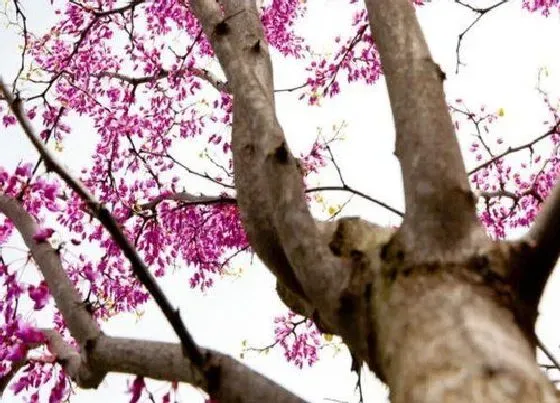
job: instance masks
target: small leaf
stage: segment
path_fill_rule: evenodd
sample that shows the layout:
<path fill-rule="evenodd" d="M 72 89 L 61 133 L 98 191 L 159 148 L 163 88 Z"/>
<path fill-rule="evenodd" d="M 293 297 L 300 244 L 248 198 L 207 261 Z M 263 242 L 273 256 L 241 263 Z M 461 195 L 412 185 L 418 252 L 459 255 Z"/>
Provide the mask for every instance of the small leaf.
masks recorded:
<path fill-rule="evenodd" d="M 340 208 L 339 206 L 330 206 L 328 210 L 329 215 L 331 215 L 331 216 L 338 212 L 339 212 Z"/>

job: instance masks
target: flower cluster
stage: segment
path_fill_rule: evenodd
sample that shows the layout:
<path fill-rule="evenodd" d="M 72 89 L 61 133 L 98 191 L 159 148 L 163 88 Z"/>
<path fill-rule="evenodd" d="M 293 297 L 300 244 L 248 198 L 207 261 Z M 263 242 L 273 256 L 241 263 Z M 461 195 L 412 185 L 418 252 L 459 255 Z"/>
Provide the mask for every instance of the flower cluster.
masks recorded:
<path fill-rule="evenodd" d="M 457 100 L 452 107 L 456 128 L 460 129 L 465 125 L 475 125 L 475 138 L 468 150 L 474 157 L 475 167 L 471 169 L 470 180 L 479 198 L 478 205 L 479 217 L 491 235 L 499 239 L 505 238 L 511 230 L 528 227 L 532 223 L 557 180 L 560 169 L 558 147 L 560 136 L 555 126 L 547 130 L 546 135 L 538 138 L 544 143 L 541 147 L 532 140 L 516 149 L 508 148 L 501 137 L 494 138 L 491 134 L 490 126 L 505 113 L 502 109 L 495 113 L 488 113 L 484 107 L 475 112 L 466 108 L 462 100 Z M 541 155 L 551 149 L 546 158 Z M 513 155 L 517 151 L 524 154 Z"/>
<path fill-rule="evenodd" d="M 297 0 L 272 0 L 271 4 L 263 8 L 262 12 L 261 21 L 265 30 L 268 43 L 284 55 L 290 55 L 300 59 L 303 55 L 303 51 L 308 50 L 304 43 L 304 39 L 293 32 L 293 27 L 296 21 L 302 17 L 305 13 L 305 1 Z"/>
<path fill-rule="evenodd" d="M 523 0 L 522 5 L 523 7 L 531 12 L 535 12 L 540 11 L 543 15 L 548 16 L 552 8 L 560 8 L 560 0 Z"/>
<path fill-rule="evenodd" d="M 353 28 L 352 33 L 345 41 L 339 35 L 334 40 L 336 48 L 332 56 L 322 57 L 312 61 L 306 69 L 311 75 L 306 81 L 307 91 L 302 96 L 311 105 L 319 105 L 322 97 L 332 97 L 340 93 L 342 80 L 349 82 L 361 82 L 370 85 L 376 82 L 382 74 L 380 57 L 370 30 L 367 12 L 363 5 L 354 0 L 349 3 L 358 6 L 358 10 L 354 13 L 351 24 Z M 411 0 L 414 5 L 420 6 L 425 4 L 426 0 Z"/>
<path fill-rule="evenodd" d="M 274 319 L 275 327 L 275 340 L 284 350 L 285 359 L 289 362 L 293 362 L 297 367 L 302 368 L 304 363 L 311 367 L 318 359 L 318 351 L 321 345 L 321 335 L 319 331 L 311 320 L 300 317 L 299 320 L 296 314 L 290 311 L 287 315 L 278 316 Z"/>

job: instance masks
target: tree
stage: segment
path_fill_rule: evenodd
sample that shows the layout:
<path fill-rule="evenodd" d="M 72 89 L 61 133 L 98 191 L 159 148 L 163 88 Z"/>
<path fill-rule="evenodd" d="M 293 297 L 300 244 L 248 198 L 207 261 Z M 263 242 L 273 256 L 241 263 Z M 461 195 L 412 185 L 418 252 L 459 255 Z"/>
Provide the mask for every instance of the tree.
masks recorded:
<path fill-rule="evenodd" d="M 322 93 L 333 96 L 339 92 L 338 72 L 345 70 L 351 80 L 377 81 L 383 67 L 396 128 L 396 154 L 402 169 L 406 210 L 399 228 L 385 228 L 359 218 L 319 221 L 310 216 L 303 175 L 320 168 L 331 155 L 329 144 L 316 143 L 307 158 L 293 157 L 276 116 L 273 79 L 268 43 L 286 55 L 303 56 L 304 42 L 289 28 L 301 11 L 301 2 L 277 1 L 260 9 L 252 1 L 134 1 L 122 5 L 113 1 L 64 2 L 63 17 L 46 36 L 36 37 L 27 32 L 25 13 L 19 1 L 13 3 L 26 39 L 20 69 L 11 88 L 3 82 L 4 126 L 19 124 L 41 157 L 35 165 L 22 163 L 12 172 L 1 170 L 0 211 L 7 217 L 0 228 L 2 244 L 17 230 L 45 280 L 36 285 L 23 285 L 12 265 L 1 260 L 0 270 L 4 282 L 2 367 L 4 388 L 12 379 L 17 390 L 50 381 L 53 372 L 44 372 L 45 361 L 57 362 L 63 369 L 51 385 L 50 402 L 64 399 L 67 389 L 66 375 L 83 388 L 96 388 L 108 372 L 124 372 L 138 375 L 130 388 L 135 402 L 144 388 L 144 377 L 196 384 L 217 401 L 302 401 L 297 396 L 230 357 L 198 346 L 156 281 L 177 258 L 196 266 L 191 285 L 207 288 L 229 252 L 252 248 L 277 279 L 277 293 L 292 311 L 312 320 L 322 333 L 340 335 L 354 357 L 356 369 L 364 363 L 389 386 L 392 402 L 557 402 L 556 390 L 536 363 L 535 349 L 540 343 L 534 333 L 539 301 L 560 251 L 554 235 L 560 216 L 560 189 L 552 187 L 558 167 L 556 149 L 530 181 L 513 174 L 504 161 L 505 156 L 522 149 L 532 150 L 540 139 L 558 140 L 558 120 L 531 143 L 494 155 L 470 173 L 478 194 L 472 192 L 442 88 L 447 74 L 432 60 L 412 6 L 405 0 L 367 0 L 355 19 L 356 34 L 334 57 L 334 63 L 313 63 L 308 103 L 317 104 Z M 180 344 L 118 338 L 103 334 L 96 321 L 145 303 L 149 294 L 157 303 L 180 339 Z M 63 136 L 72 130 L 66 120 L 69 111 L 90 116 L 100 139 L 92 167 L 78 179 L 56 160 L 49 146 L 60 147 Z M 190 169 L 171 154 L 172 147 L 208 129 L 210 143 L 232 153 L 236 190 L 226 179 Z M 18 300 L 26 295 L 38 311 L 46 307 L 51 295 L 57 307 L 53 329 L 36 329 L 18 313 Z M 218 196 L 199 196 L 181 190 L 180 169 L 223 186 L 225 192 Z M 205 83 L 219 92 L 207 117 L 190 105 Z M 164 53 L 170 33 L 191 44 L 166 62 Z M 102 259 L 80 255 L 71 262 L 67 254 L 88 244 L 102 249 Z M 457 103 L 451 107 L 480 129 L 493 115 L 478 117 Z M 505 229 L 530 224 L 530 231 L 520 240 L 504 241 Z M 27 361 L 27 350 L 46 343 L 50 352 L 36 361 Z M 524 2 L 524 8 L 547 13 L 557 2 Z M 53 226 L 64 228 L 69 245 L 52 245 Z M 476 14 L 475 22 L 508 0 L 481 9 L 456 1 Z M 227 80 L 202 65 L 216 56 Z M 216 128 L 232 126 L 231 143 L 221 138 Z M 41 132 L 37 136 L 31 121 L 42 112 Z M 476 209 L 478 195 L 488 202 L 479 219 Z M 362 194 L 342 182 L 341 190 Z M 479 131 L 477 146 L 487 147 Z M 31 391 L 31 402 L 39 399 L 38 391 Z M 214 162 L 226 174 L 230 168 Z M 141 70 L 145 76 L 124 74 Z"/>

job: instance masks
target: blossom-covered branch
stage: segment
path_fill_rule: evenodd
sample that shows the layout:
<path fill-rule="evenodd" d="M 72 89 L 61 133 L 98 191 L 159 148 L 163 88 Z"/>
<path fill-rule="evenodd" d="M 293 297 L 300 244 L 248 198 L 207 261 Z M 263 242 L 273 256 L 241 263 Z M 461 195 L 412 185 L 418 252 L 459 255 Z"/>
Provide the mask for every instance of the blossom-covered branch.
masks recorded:
<path fill-rule="evenodd" d="M 508 147 L 508 149 L 501 153 L 496 155 L 487 161 L 477 166 L 469 171 L 467 175 L 471 175 L 482 169 L 491 165 L 502 159 L 508 155 L 527 149 L 531 151 L 534 146 L 539 142 L 549 137 L 554 134 L 558 133 L 560 126 L 560 120 L 546 131 L 546 132 L 526 143 L 518 146 L 512 147 Z"/>
<path fill-rule="evenodd" d="M 26 212 L 18 201 L 4 195 L 0 195 L 0 211 L 14 222 L 42 273 L 71 333 L 81 345 L 82 354 L 64 340 L 60 334 L 52 330 L 41 330 L 49 347 L 55 358 L 64 368 L 66 373 L 82 388 L 96 388 L 109 372 L 122 372 L 162 380 L 187 382 L 204 389 L 214 398 L 218 398 L 220 402 L 258 402 L 262 401 L 303 402 L 302 400 L 278 385 L 255 372 L 230 357 L 214 351 L 198 348 L 204 360 L 204 366 L 193 363 L 190 355 L 184 356 L 184 346 L 178 344 L 139 340 L 126 339 L 104 335 L 99 329 L 65 272 L 58 253 L 51 247 L 50 243 L 41 237 L 39 228 L 30 214 Z M 15 363 L 13 370 L 6 378 L 7 382 L 24 364 L 23 360 Z"/>
<path fill-rule="evenodd" d="M 21 126 L 25 134 L 42 157 L 47 168 L 57 173 L 73 191 L 77 193 L 87 205 L 91 214 L 97 218 L 111 235 L 129 261 L 134 273 L 152 296 L 173 328 L 180 340 L 185 352 L 194 364 L 201 367 L 204 359 L 192 337 L 184 325 L 179 313 L 171 304 L 142 260 L 109 211 L 95 199 L 93 195 L 58 162 L 51 153 L 35 135 L 31 126 L 24 114 L 19 103 L 15 102 L 13 96 L 0 78 L 0 89 Z"/>
<path fill-rule="evenodd" d="M 212 72 L 206 69 L 190 68 L 192 69 L 186 69 L 174 71 L 169 71 L 162 68 L 157 74 L 150 76 L 135 77 L 115 72 L 108 71 L 104 72 L 94 73 L 90 76 L 98 78 L 111 78 L 126 82 L 132 85 L 133 88 L 141 84 L 149 83 L 155 81 L 168 78 L 168 77 L 180 75 L 191 75 L 199 78 L 209 83 L 219 92 L 229 92 L 227 83 L 222 81 Z"/>
<path fill-rule="evenodd" d="M 201 195 L 197 196 L 187 192 L 181 192 L 177 193 L 167 193 L 156 197 L 148 202 L 137 204 L 136 208 L 141 211 L 154 209 L 161 202 L 166 200 L 179 202 L 183 205 L 200 205 L 219 204 L 223 203 L 228 204 L 235 204 L 236 200 L 233 198 L 225 196 L 211 196 Z"/>
<path fill-rule="evenodd" d="M 22 236 L 36 263 L 39 267 L 49 287 L 50 292 L 55 300 L 58 308 L 66 319 L 69 330 L 75 339 L 80 343 L 85 343 L 89 340 L 95 340 L 100 333 L 99 328 L 88 312 L 81 298 L 66 275 L 58 254 L 41 236 L 40 229 L 34 220 L 18 201 L 4 194 L 0 194 L 0 212 L 12 221 Z"/>

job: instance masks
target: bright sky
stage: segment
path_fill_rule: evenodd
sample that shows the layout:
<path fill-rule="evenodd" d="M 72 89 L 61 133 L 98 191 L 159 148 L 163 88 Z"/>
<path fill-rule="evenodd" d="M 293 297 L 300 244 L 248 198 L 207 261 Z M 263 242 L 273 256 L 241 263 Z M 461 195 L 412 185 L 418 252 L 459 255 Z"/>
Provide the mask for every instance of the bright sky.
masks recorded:
<path fill-rule="evenodd" d="M 472 21 L 473 15 L 450 0 L 436 0 L 430 5 L 419 10 L 419 17 L 435 59 L 447 74 L 446 90 L 450 100 L 460 97 L 474 110 L 484 103 L 491 110 L 504 109 L 505 115 L 491 128 L 496 137 L 501 135 L 508 145 L 514 146 L 543 133 L 546 109 L 535 89 L 539 68 L 547 67 L 549 75 L 545 84 L 554 99 L 560 89 L 560 60 L 553 41 L 560 36 L 560 21 L 556 13 L 548 19 L 522 11 L 518 0 L 484 17 L 464 39 L 461 56 L 466 65 L 455 75 L 455 49 L 457 35 Z M 371 88 L 361 85 L 343 86 L 342 95 L 332 100 L 323 100 L 321 108 L 308 108 L 291 93 L 278 94 L 277 110 L 290 144 L 296 153 L 306 151 L 314 139 L 319 126 L 327 137 L 334 126 L 346 121 L 345 141 L 337 143 L 333 150 L 347 183 L 402 210 L 403 203 L 399 168 L 394 154 L 394 132 L 384 81 Z M 243 269 L 242 276 L 227 276 L 204 295 L 188 287 L 188 272 L 182 271 L 160 281 L 172 302 L 178 305 L 189 329 L 200 344 L 238 357 L 243 339 L 256 348 L 273 342 L 273 317 L 286 311 L 274 293 L 274 280 L 262 265 L 249 263 L 248 259 L 240 259 L 236 266 Z M 356 376 L 350 372 L 350 359 L 345 349 L 337 354 L 331 346 L 321 351 L 321 359 L 313 368 L 300 370 L 285 362 L 280 349 L 266 355 L 248 354 L 244 362 L 313 402 L 326 402 L 332 399 L 348 402 L 358 401 L 354 391 Z M 315 48 L 330 51 L 330 41 L 338 32 L 327 27 L 342 27 L 341 19 L 351 17 L 343 2 L 336 0 L 308 0 L 309 15 L 300 28 Z M 141 320 L 134 315 L 120 316 L 103 325 L 103 330 L 112 335 L 175 341 L 173 332 L 154 305 L 149 303 Z M 556 352 L 560 333 L 554 315 L 558 300 L 559 279 L 556 275 L 551 282 L 542 304 L 538 333 L 550 349 Z M 73 402 L 127 401 L 125 381 L 131 377 L 111 374 L 97 391 L 77 391 Z M 3 165 L 13 166 L 31 152 L 27 141 L 16 129 L 0 135 L 0 160 Z M 17 68 L 19 48 L 13 27 L 7 27 L 1 18 L 0 41 L 2 45 L 1 75 L 10 81 Z M 299 85 L 305 78 L 304 66 L 296 62 L 274 58 L 277 89 Z M 397 217 L 367 202 L 353 199 L 344 214 L 357 215 L 387 225 L 398 224 Z M 62 160 L 77 171 L 88 148 L 87 135 L 67 137 Z M 381 402 L 386 400 L 386 391 L 369 376 L 364 389 L 366 401 Z M 47 22 L 40 5 L 27 8 L 31 26 L 46 26 Z M 182 401 L 202 402 L 201 394 L 186 387 L 181 390 Z M 321 179 L 323 184 L 335 184 L 336 174 L 331 170 Z M 460 132 L 461 144 L 470 144 L 469 130 Z M 19 398 L 6 394 L 5 402 L 21 402 Z M 87 122 L 81 121 L 76 127 L 87 133 Z M 163 384 L 148 384 L 151 391 L 156 392 Z M 494 2 L 476 1 L 478 7 Z M 344 201 L 342 196 L 331 200 Z"/>

